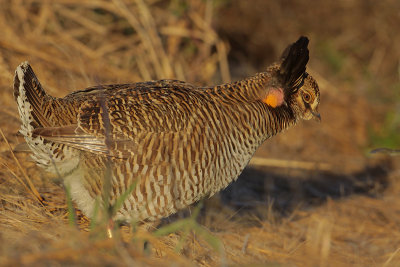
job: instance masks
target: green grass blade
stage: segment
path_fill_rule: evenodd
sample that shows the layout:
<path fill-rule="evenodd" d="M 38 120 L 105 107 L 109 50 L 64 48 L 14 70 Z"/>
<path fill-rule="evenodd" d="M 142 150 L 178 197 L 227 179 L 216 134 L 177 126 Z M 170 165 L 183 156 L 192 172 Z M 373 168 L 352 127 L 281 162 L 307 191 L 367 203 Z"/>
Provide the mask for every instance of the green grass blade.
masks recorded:
<path fill-rule="evenodd" d="M 194 231 L 200 236 L 202 236 L 207 243 L 215 250 L 220 252 L 223 246 L 222 247 L 222 243 L 218 238 L 211 234 L 200 225 L 198 224 L 197 224 L 192 227 L 194 227 Z"/>
<path fill-rule="evenodd" d="M 67 201 L 68 219 L 70 225 L 72 226 L 76 226 L 77 224 L 75 213 L 75 210 L 72 203 L 72 198 L 71 194 L 70 187 L 69 185 L 65 185 L 65 190 Z"/>
<path fill-rule="evenodd" d="M 64 188 L 66 195 L 67 206 L 68 216 L 68 220 L 70 225 L 73 226 L 77 226 L 77 222 L 75 214 L 75 209 L 73 206 L 72 201 L 72 197 L 71 193 L 70 186 L 66 184 L 63 185 L 65 185 Z M 51 152 L 50 154 L 50 151 L 48 152 L 55 170 L 58 177 L 61 181 L 63 181 L 62 177 L 53 158 Z"/>
<path fill-rule="evenodd" d="M 183 229 L 189 224 L 190 226 L 191 222 L 190 219 L 182 219 L 167 225 L 158 229 L 153 233 L 156 237 L 165 236 Z"/>
<path fill-rule="evenodd" d="M 112 215 L 115 215 L 122 206 L 122 205 L 129 196 L 130 195 L 131 195 L 137 184 L 137 181 L 136 181 L 130 185 L 127 190 L 120 195 L 117 199 L 112 208 Z"/>
<path fill-rule="evenodd" d="M 98 215 L 100 208 L 100 200 L 101 199 L 97 198 L 95 200 L 94 210 L 93 211 L 93 215 L 90 221 L 90 225 L 89 227 L 90 231 L 92 231 L 96 228 L 97 224 Z"/>

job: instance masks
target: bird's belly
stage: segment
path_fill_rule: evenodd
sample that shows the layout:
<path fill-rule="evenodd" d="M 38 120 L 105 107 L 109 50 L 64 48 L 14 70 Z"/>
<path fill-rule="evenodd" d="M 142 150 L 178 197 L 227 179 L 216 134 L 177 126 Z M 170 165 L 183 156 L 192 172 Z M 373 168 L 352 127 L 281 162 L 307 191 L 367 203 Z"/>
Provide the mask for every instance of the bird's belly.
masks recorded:
<path fill-rule="evenodd" d="M 103 190 L 110 190 L 110 203 L 114 204 L 118 200 L 123 200 L 123 204 L 114 218 L 129 221 L 154 220 L 168 216 L 190 205 L 206 196 L 212 196 L 237 178 L 253 154 L 240 152 L 217 157 L 209 157 L 204 161 L 200 161 L 188 167 L 177 164 L 140 165 L 130 160 L 115 160 L 110 163 L 111 175 L 107 176 L 106 158 L 86 153 L 80 157 L 86 159 L 80 163 L 79 168 L 66 179 L 70 185 L 73 198 L 85 215 L 92 217 L 95 199 L 101 196 Z M 109 188 L 104 186 L 104 179 L 111 179 Z M 128 193 L 126 199 L 120 199 L 127 191 Z"/>
<path fill-rule="evenodd" d="M 227 186 L 238 177 L 250 159 L 251 155 L 241 157 L 228 160 L 217 159 L 219 160 L 210 163 L 206 168 L 194 165 L 191 170 L 181 170 L 177 167 L 172 166 L 164 167 L 156 166 L 150 167 L 138 168 L 136 175 L 133 173 L 130 179 L 137 182 L 132 192 L 125 202 L 117 217 L 122 218 L 130 218 L 136 220 L 153 220 L 166 217 L 182 209 L 207 196 L 211 196 Z M 161 170 L 158 168 L 162 168 L 165 172 L 161 174 Z M 125 178 L 121 177 L 115 180 L 120 180 Z"/>

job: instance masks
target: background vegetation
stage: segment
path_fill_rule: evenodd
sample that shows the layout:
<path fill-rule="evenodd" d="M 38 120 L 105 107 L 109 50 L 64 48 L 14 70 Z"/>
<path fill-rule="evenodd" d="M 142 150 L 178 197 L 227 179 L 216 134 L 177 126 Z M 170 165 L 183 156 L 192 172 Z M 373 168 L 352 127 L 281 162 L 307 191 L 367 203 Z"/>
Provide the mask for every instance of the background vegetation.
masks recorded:
<path fill-rule="evenodd" d="M 255 264 L 287 266 L 400 266 L 400 185 L 397 159 L 368 153 L 373 148 L 384 146 L 394 148 L 400 147 L 399 127 L 400 53 L 400 1 L 390 0 L 378 2 L 361 0 L 339 1 L 310 1 L 292 0 L 280 1 L 190 0 L 135 0 L 62 0 L 56 1 L 34 0 L 0 0 L 0 156 L 0 264 L 5 265 L 156 265 L 236 265 Z M 26 153 L 12 153 L 12 149 L 23 140 L 16 134 L 20 126 L 16 105 L 12 96 L 12 81 L 16 66 L 26 60 L 30 61 L 43 85 L 51 95 L 62 97 L 69 92 L 97 84 L 141 81 L 162 78 L 176 78 L 200 85 L 209 85 L 236 80 L 263 70 L 278 57 L 286 46 L 302 35 L 310 37 L 310 60 L 308 70 L 320 84 L 322 123 L 305 122 L 265 143 L 258 151 L 255 158 L 236 183 L 217 196 L 205 201 L 201 209 L 181 214 L 163 222 L 184 222 L 176 233 L 159 235 L 133 230 L 125 225 L 113 240 L 105 237 L 102 230 L 89 230 L 89 221 L 77 211 L 77 227 L 69 225 L 66 197 L 59 181 L 38 169 Z M 43 205 L 34 197 L 33 188 L 47 201 Z M 217 249 L 219 239 L 223 249 Z"/>

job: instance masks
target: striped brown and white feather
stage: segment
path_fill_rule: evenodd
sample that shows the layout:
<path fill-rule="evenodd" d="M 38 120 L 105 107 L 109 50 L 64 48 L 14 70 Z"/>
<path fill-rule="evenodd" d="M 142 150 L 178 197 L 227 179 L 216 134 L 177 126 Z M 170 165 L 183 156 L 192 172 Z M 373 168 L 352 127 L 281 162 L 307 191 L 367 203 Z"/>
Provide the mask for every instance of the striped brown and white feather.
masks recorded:
<path fill-rule="evenodd" d="M 17 101 L 22 122 L 21 131 L 33 153 L 36 161 L 50 171 L 59 171 L 64 178 L 64 182 L 71 187 L 72 196 L 85 215 L 92 216 L 95 201 L 102 193 L 108 162 L 111 162 L 111 186 L 110 197 L 112 203 L 132 185 L 137 184 L 115 217 L 126 220 L 153 220 L 167 216 L 206 196 L 211 196 L 236 179 L 247 164 L 259 146 L 267 139 L 315 113 L 319 102 L 319 89 L 313 78 L 305 72 L 308 59 L 307 39 L 303 36 L 285 52 L 280 63 L 273 64 L 267 71 L 237 82 L 213 87 L 197 87 L 181 81 L 164 80 L 127 84 L 96 86 L 72 93 L 63 98 L 53 98 L 45 93 L 28 63 L 21 64 L 17 69 L 14 84 L 14 94 Z M 263 98 L 274 88 L 280 88 L 285 94 L 285 104 L 272 107 L 264 102 Z M 309 94 L 312 99 L 305 101 L 304 94 Z"/>

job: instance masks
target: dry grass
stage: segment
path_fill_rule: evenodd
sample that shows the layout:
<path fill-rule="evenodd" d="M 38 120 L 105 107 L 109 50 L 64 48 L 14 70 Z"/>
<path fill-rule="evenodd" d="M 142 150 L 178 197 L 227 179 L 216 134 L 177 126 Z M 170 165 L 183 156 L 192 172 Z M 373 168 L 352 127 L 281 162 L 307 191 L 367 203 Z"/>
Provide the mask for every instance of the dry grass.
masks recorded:
<path fill-rule="evenodd" d="M 249 6 L 234 1 L 124 0 L 103 1 L 75 0 L 46 1 L 22 0 L 0 0 L 0 127 L 1 133 L 0 156 L 0 264 L 5 265 L 104 265 L 126 266 L 194 265 L 213 266 L 226 264 L 242 266 L 248 264 L 295 266 L 400 266 L 400 185 L 396 162 L 388 158 L 370 159 L 361 152 L 369 145 L 368 126 L 381 128 L 383 120 L 379 116 L 391 108 L 382 101 L 388 97 L 395 102 L 390 88 L 398 88 L 399 78 L 398 69 L 400 50 L 389 37 L 399 38 L 392 27 L 399 20 L 394 13 L 398 4 L 389 1 L 391 8 L 379 4 L 373 9 L 362 1 L 326 2 L 309 9 L 299 0 L 284 4 L 256 1 L 259 5 Z M 123 226 L 113 239 L 106 238 L 103 229 L 89 231 L 89 221 L 77 212 L 78 227 L 69 225 L 65 193 L 57 180 L 38 169 L 25 153 L 13 153 L 10 148 L 22 141 L 16 134 L 20 126 L 11 86 L 15 67 L 24 60 L 29 60 L 44 86 L 52 95 L 62 96 L 71 91 L 102 83 L 132 82 L 160 78 L 176 78 L 198 84 L 211 84 L 231 80 L 229 66 L 237 73 L 249 73 L 261 63 L 275 59 L 286 44 L 306 32 L 311 38 L 311 70 L 320 82 L 323 101 L 321 105 L 323 124 L 305 123 L 269 142 L 258 152 L 257 169 L 248 169 L 236 184 L 218 197 L 206 201 L 198 219 L 201 231 L 188 231 L 184 242 L 185 230 L 160 237 Z M 223 242 L 223 249 L 219 252 L 208 243 L 209 233 Z M 298 14 L 298 23 L 288 19 L 285 14 Z M 238 46 L 236 38 L 247 41 Z M 44 198 L 44 203 L 38 202 L 38 196 Z M 354 7 L 358 12 L 345 11 Z M 232 52 L 228 63 L 229 46 Z M 354 43 L 352 37 L 359 30 Z M 377 123 L 369 124 L 375 118 Z"/>

